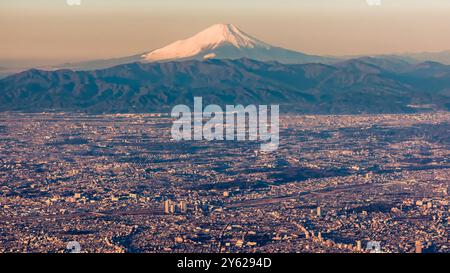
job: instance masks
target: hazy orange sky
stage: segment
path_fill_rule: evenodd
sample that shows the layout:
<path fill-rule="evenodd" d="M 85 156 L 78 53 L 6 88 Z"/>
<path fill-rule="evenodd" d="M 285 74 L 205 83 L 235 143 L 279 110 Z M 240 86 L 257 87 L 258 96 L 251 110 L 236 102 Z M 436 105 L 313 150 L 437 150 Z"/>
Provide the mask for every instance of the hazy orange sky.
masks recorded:
<path fill-rule="evenodd" d="M 0 0 L 0 60 L 31 60 L 51 62 L 72 61 L 126 56 L 153 50 L 176 40 L 186 38 L 215 23 L 233 23 L 249 34 L 271 44 L 312 54 L 331 55 L 356 55 L 450 50 L 450 0 L 382 0 L 382 6 L 369 6 L 365 0 L 146 0 L 82 0 L 81 6 L 69 6 L 65 0 Z"/>

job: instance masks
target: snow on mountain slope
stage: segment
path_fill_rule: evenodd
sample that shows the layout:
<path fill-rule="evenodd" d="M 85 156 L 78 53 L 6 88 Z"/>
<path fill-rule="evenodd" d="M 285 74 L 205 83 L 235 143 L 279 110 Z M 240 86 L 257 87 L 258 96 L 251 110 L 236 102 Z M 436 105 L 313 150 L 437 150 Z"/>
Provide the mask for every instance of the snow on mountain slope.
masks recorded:
<path fill-rule="evenodd" d="M 272 46 L 247 34 L 232 24 L 215 24 L 190 38 L 183 40 L 177 41 L 165 47 L 153 51 L 126 57 L 117 58 L 74 63 L 67 63 L 55 66 L 38 68 L 49 70 L 67 69 L 79 71 L 84 70 L 88 71 L 107 68 L 123 64 L 138 62 L 161 62 L 189 60 L 224 59 L 235 59 L 246 58 L 261 61 L 277 61 L 281 63 L 292 64 L 315 63 L 335 63 L 336 59 L 324 57 L 309 55 L 294 51 Z"/>
<path fill-rule="evenodd" d="M 236 48 L 250 48 L 254 49 L 261 48 L 268 50 L 271 46 L 246 34 L 233 25 L 231 24 L 216 24 L 185 40 L 179 40 L 165 47 L 156 50 L 144 55 L 143 58 L 147 61 L 157 61 L 175 59 L 182 59 L 192 57 L 206 51 L 211 51 L 225 45 L 232 46 Z"/>
<path fill-rule="evenodd" d="M 216 24 L 185 40 L 180 40 L 166 46 L 143 55 L 143 62 L 167 61 L 193 59 L 199 60 L 212 58 L 223 59 L 231 59 L 248 58 L 263 61 L 278 61 L 284 63 L 331 62 L 331 59 L 308 55 L 298 52 L 272 46 L 247 34 L 232 24 Z"/>

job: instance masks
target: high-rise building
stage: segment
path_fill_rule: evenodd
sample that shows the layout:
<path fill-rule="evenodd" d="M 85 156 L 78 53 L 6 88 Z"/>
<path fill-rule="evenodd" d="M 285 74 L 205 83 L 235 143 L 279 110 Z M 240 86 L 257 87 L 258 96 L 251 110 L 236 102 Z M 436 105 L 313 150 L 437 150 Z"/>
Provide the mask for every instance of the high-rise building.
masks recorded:
<path fill-rule="evenodd" d="M 415 244 L 415 253 L 422 253 L 422 242 L 420 241 L 416 241 Z"/>
<path fill-rule="evenodd" d="M 356 241 L 356 249 L 357 251 L 361 251 L 362 249 L 362 244 L 360 240 Z"/>
<path fill-rule="evenodd" d="M 163 209 L 165 214 L 169 214 L 170 212 L 170 200 L 165 200 L 164 202 Z"/>
<path fill-rule="evenodd" d="M 185 213 L 187 211 L 186 204 L 184 201 L 180 201 L 179 204 L 179 208 L 181 213 Z"/>

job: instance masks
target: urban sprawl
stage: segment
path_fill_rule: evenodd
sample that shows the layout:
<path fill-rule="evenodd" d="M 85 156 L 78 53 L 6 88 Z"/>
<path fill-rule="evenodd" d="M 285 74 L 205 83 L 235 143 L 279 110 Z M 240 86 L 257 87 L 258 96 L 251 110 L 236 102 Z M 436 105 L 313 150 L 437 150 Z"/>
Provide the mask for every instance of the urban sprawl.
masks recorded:
<path fill-rule="evenodd" d="M 169 130 L 174 120 L 167 115 L 141 114 L 94 115 L 67 113 L 0 113 L 0 252 L 67 252 L 67 243 L 77 241 L 83 252 L 164 252 L 175 253 L 198 252 L 294 253 L 303 252 L 369 252 L 373 251 L 390 252 L 450 252 L 450 211 L 448 191 L 450 184 L 450 113 L 436 113 L 369 115 L 280 115 L 280 147 L 274 152 L 261 151 L 259 141 L 173 141 Z"/>

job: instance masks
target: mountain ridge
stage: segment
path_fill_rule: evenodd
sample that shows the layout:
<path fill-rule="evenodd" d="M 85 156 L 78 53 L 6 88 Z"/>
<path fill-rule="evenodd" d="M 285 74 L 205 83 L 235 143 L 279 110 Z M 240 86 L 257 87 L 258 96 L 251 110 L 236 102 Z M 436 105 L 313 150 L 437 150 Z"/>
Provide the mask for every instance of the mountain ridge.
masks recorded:
<path fill-rule="evenodd" d="M 322 57 L 321 56 L 309 55 L 303 53 L 274 46 L 257 39 L 241 30 L 233 24 L 216 24 L 184 40 L 179 40 L 164 47 L 155 50 L 143 55 L 143 62 L 186 60 L 192 59 L 201 60 L 210 58 L 221 59 L 233 59 L 248 58 L 263 61 L 276 61 L 284 63 L 308 63 L 312 62 L 325 63 L 330 63 L 336 61 L 332 58 Z"/>
<path fill-rule="evenodd" d="M 406 113 L 420 111 L 420 105 L 434 105 L 434 110 L 450 110 L 450 66 L 431 63 L 420 65 L 411 65 L 400 71 L 396 68 L 389 69 L 393 64 L 384 68 L 378 67 L 374 63 L 384 61 L 373 60 L 368 63 L 359 59 L 335 65 L 319 64 L 284 64 L 277 62 L 262 62 L 250 59 L 226 60 L 209 59 L 204 61 L 195 60 L 159 63 L 133 63 L 95 71 L 75 71 L 69 70 L 45 71 L 33 69 L 9 77 L 0 81 L 0 111 L 44 111 L 52 109 L 64 111 L 79 111 L 93 113 L 119 113 L 170 112 L 171 107 L 177 104 L 191 104 L 194 96 L 203 96 L 205 103 L 228 104 L 280 104 L 281 110 L 286 112 L 328 114 L 385 113 Z"/>
<path fill-rule="evenodd" d="M 221 23 L 213 25 L 185 39 L 176 41 L 165 46 L 144 53 L 136 54 L 131 56 L 74 63 L 68 63 L 50 67 L 46 67 L 47 70 L 70 69 L 80 71 L 107 68 L 119 65 L 137 62 L 164 62 L 194 60 L 202 60 L 210 58 L 219 59 L 234 59 L 249 58 L 262 61 L 278 61 L 284 63 L 332 63 L 338 60 L 335 58 L 310 55 L 296 51 L 270 45 L 244 32 L 234 25 Z"/>
<path fill-rule="evenodd" d="M 38 66 L 38 68 L 51 71 L 62 69 L 69 69 L 77 71 L 89 71 L 113 67 L 119 65 L 137 62 L 165 62 L 212 59 L 235 59 L 248 58 L 266 62 L 275 61 L 287 64 L 299 64 L 314 63 L 333 64 L 357 58 L 368 58 L 401 60 L 410 64 L 415 64 L 427 61 L 435 61 L 450 65 L 450 51 L 437 52 L 433 53 L 409 53 L 393 55 L 376 55 L 369 57 L 360 56 L 358 57 L 338 57 L 311 55 L 300 52 L 271 45 L 251 36 L 232 24 L 215 24 L 185 39 L 176 41 L 160 48 L 145 52 L 129 56 L 54 65 L 44 66 Z M 3 65 L 4 69 L 0 70 L 0 79 L 25 70 L 30 67 L 17 66 L 11 67 Z"/>

